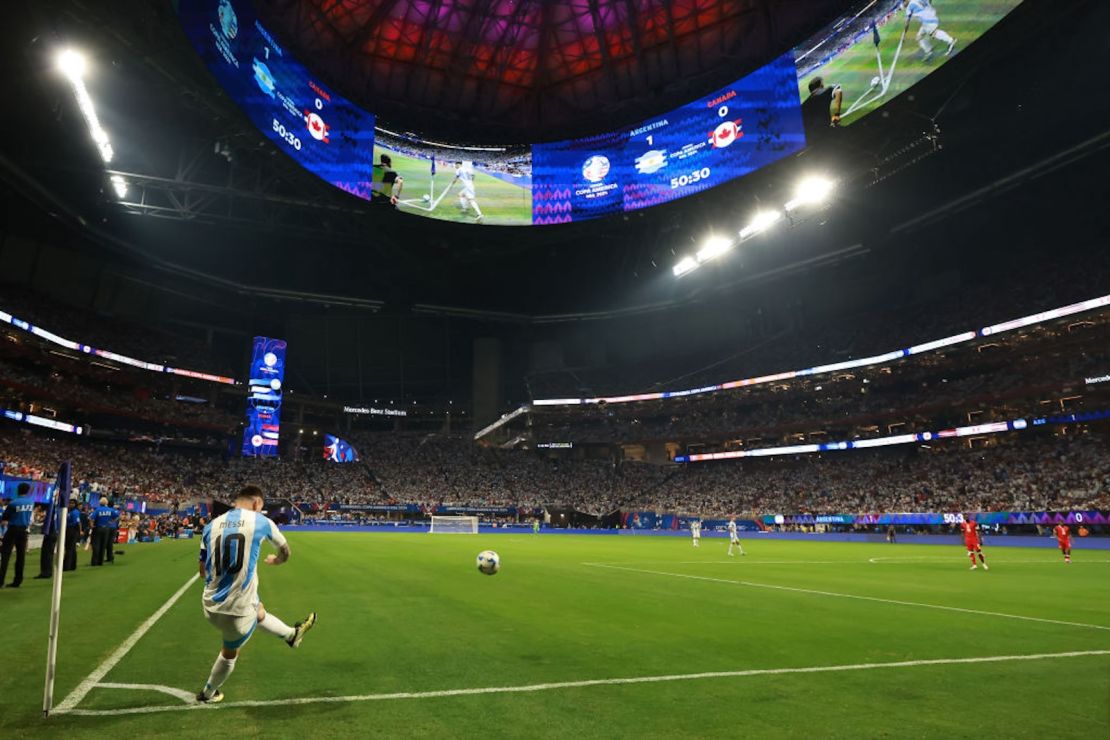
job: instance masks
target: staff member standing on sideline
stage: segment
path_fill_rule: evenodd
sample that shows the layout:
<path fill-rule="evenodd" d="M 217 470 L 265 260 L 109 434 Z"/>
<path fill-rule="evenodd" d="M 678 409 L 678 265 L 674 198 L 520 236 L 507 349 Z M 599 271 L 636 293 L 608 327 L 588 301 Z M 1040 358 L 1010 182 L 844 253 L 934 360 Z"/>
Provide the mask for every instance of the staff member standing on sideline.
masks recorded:
<path fill-rule="evenodd" d="M 55 494 L 51 493 L 51 501 L 46 510 L 42 525 L 43 542 L 40 552 L 40 573 L 34 577 L 38 579 L 50 579 L 53 574 L 53 559 L 56 547 L 60 545 L 58 541 L 58 533 L 61 528 L 61 518 L 66 515 L 64 511 L 58 507 Z"/>
<path fill-rule="evenodd" d="M 108 501 L 107 497 L 101 497 L 99 506 L 93 511 L 91 517 L 93 529 L 92 534 L 92 547 L 91 566 L 103 566 L 106 549 L 115 546 L 109 542 L 113 523 L 117 513 L 112 507 L 108 506 Z"/>
<path fill-rule="evenodd" d="M 65 535 L 63 570 L 68 571 L 74 571 L 77 567 L 77 547 L 78 541 L 83 535 L 84 526 L 82 522 L 85 518 L 79 510 L 77 499 L 71 498 L 68 503 L 67 518 L 67 527 Z"/>
<path fill-rule="evenodd" d="M 85 503 L 79 505 L 81 528 L 79 546 L 83 547 L 87 550 L 91 549 L 91 516 L 89 504 Z"/>
<path fill-rule="evenodd" d="M 6 578 L 10 557 L 14 547 L 16 553 L 14 579 L 8 584 L 8 588 L 18 588 L 22 584 L 28 537 L 28 530 L 33 516 L 34 502 L 30 495 L 30 484 L 21 482 L 17 489 L 17 496 L 4 510 L 2 517 L 8 525 L 0 546 L 0 588 Z"/>
<path fill-rule="evenodd" d="M 106 562 L 114 563 L 114 552 L 115 546 L 118 540 L 119 527 L 120 523 L 120 511 L 116 508 L 112 507 L 113 516 L 109 524 L 110 530 L 108 536 L 108 546 L 105 555 Z"/>

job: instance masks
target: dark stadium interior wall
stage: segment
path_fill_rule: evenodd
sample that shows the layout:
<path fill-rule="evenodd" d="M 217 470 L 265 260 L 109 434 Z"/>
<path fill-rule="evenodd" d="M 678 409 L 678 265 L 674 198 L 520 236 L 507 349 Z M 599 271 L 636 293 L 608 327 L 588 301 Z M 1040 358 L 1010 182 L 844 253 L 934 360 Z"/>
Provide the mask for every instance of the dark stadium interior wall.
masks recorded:
<path fill-rule="evenodd" d="M 292 379 L 308 383 L 310 391 L 342 399 L 367 401 L 407 398 L 461 400 L 469 395 L 469 347 L 454 318 L 360 313 L 351 310 L 289 312 L 284 331 L 289 347 L 289 362 Z"/>
<path fill-rule="evenodd" d="M 502 392 L 503 346 L 500 340 L 490 337 L 475 339 L 473 359 L 473 402 L 475 427 L 481 427 L 495 420 L 504 408 L 504 397 Z"/>

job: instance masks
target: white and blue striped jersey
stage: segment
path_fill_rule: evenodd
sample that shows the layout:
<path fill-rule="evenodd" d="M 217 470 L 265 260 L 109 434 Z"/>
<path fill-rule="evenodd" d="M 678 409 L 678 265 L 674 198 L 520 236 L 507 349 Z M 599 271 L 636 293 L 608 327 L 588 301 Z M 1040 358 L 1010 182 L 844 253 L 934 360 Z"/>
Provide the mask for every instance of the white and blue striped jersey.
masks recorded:
<path fill-rule="evenodd" d="M 202 598 L 204 608 L 207 612 L 244 616 L 255 614 L 259 605 L 257 568 L 262 540 L 269 540 L 277 548 L 286 545 L 286 539 L 273 522 L 263 514 L 236 507 L 211 521 L 205 528 L 201 540 L 200 559 L 205 571 L 205 585 Z"/>
<path fill-rule="evenodd" d="M 907 13 L 924 23 L 934 23 L 938 20 L 936 11 L 929 0 L 909 0 L 906 9 Z"/>

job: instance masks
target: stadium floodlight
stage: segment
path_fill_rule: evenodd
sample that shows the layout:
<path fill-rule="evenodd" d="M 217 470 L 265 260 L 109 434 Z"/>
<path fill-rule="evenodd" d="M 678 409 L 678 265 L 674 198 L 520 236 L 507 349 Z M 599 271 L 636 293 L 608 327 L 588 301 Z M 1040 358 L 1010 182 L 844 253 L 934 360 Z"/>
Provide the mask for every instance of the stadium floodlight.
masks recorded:
<path fill-rule="evenodd" d="M 110 180 L 116 193 L 118 198 L 122 199 L 127 195 L 128 187 L 125 179 L 121 175 L 115 174 L 110 177 Z"/>
<path fill-rule="evenodd" d="M 692 257 L 686 256 L 673 267 L 673 273 L 676 277 L 680 277 L 694 270 L 699 266 L 699 262 Z"/>
<path fill-rule="evenodd" d="M 766 230 L 782 218 L 783 214 L 779 211 L 768 210 L 757 213 L 753 218 L 751 222 L 740 231 L 740 235 L 741 239 L 747 239 Z"/>
<path fill-rule="evenodd" d="M 800 181 L 795 191 L 793 199 L 787 202 L 784 208 L 788 211 L 793 211 L 800 207 L 810 205 L 823 205 L 829 200 L 835 184 L 832 180 L 819 176 L 810 176 Z"/>
<path fill-rule="evenodd" d="M 73 49 L 65 49 L 58 54 L 56 61 L 58 69 L 67 77 L 71 79 L 78 79 L 82 78 L 86 69 L 86 60 L 83 54 Z"/>
<path fill-rule="evenodd" d="M 731 250 L 734 244 L 732 240 L 728 238 L 719 236 L 713 236 L 708 238 L 696 255 L 696 259 L 699 264 L 707 261 L 723 254 Z"/>
<path fill-rule="evenodd" d="M 92 138 L 104 162 L 110 164 L 114 155 L 107 133 L 101 126 L 95 111 L 94 105 L 86 87 L 83 78 L 87 65 L 84 55 L 72 49 L 66 49 L 59 53 L 56 59 L 58 69 L 70 81 L 80 111 L 85 119 Z"/>

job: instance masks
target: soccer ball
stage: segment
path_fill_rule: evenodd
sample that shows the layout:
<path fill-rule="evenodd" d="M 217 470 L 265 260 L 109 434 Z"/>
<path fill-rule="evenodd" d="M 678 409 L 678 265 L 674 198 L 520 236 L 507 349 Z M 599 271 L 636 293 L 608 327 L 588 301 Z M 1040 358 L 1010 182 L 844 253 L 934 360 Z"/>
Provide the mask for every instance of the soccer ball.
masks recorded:
<path fill-rule="evenodd" d="M 500 560 L 499 556 L 495 551 L 487 550 L 478 554 L 477 559 L 477 567 L 480 572 L 486 575 L 494 575 L 500 570 Z"/>
<path fill-rule="evenodd" d="M 429 194 L 425 194 L 422 196 L 422 200 L 425 204 L 430 203 L 431 198 Z"/>
<path fill-rule="evenodd" d="M 871 85 L 872 87 L 876 87 L 880 85 L 881 80 L 879 76 L 874 76 L 871 81 Z"/>

